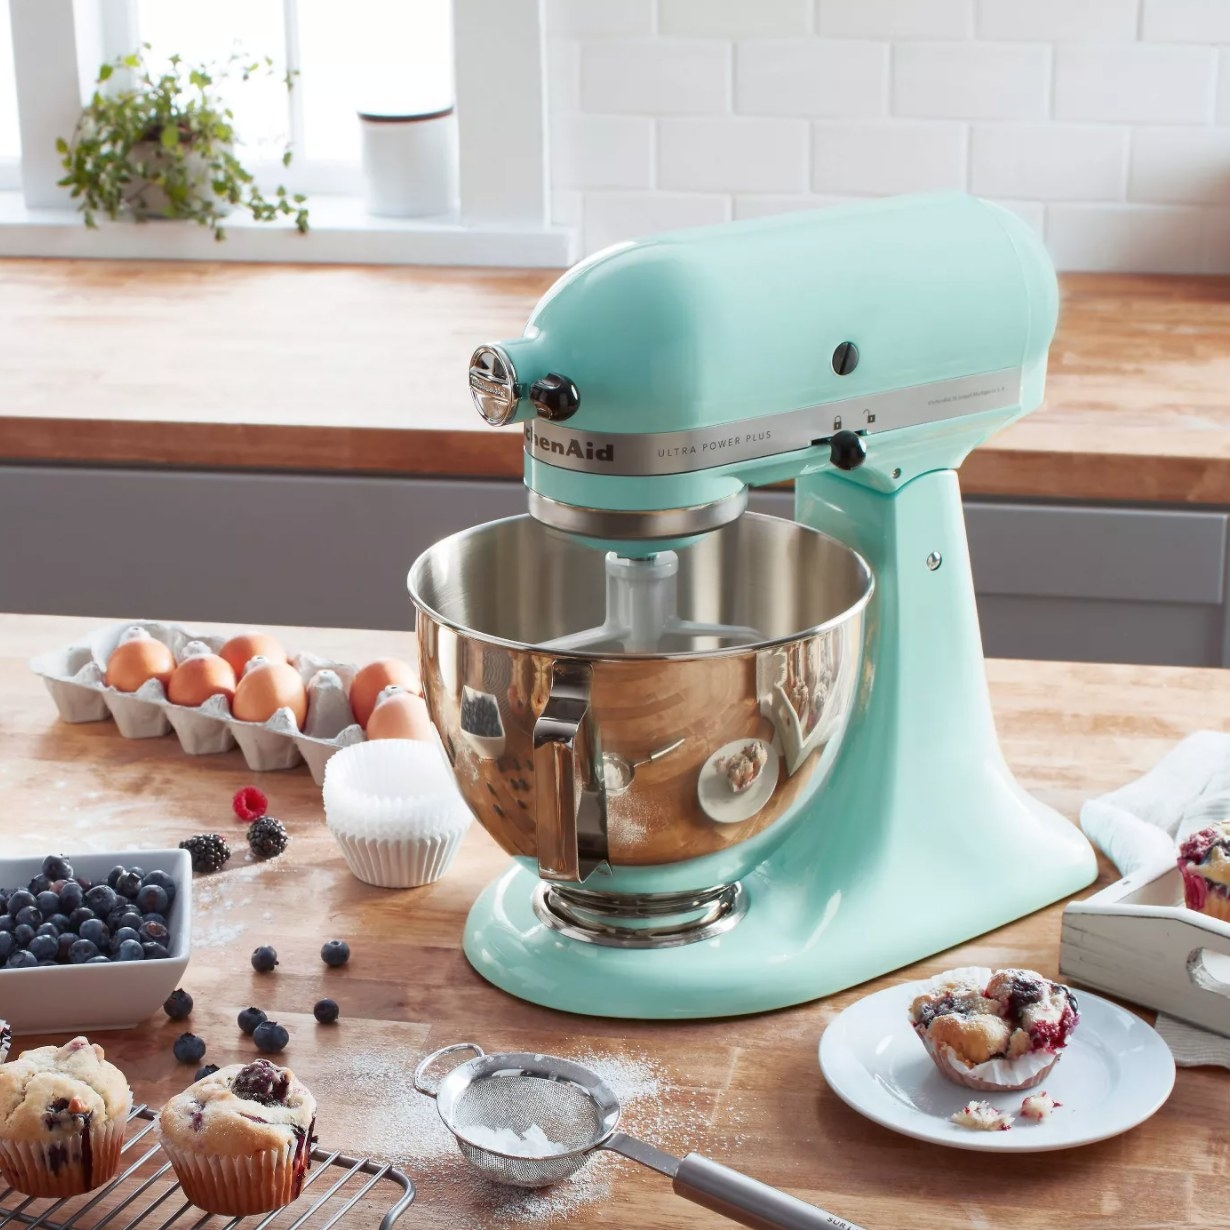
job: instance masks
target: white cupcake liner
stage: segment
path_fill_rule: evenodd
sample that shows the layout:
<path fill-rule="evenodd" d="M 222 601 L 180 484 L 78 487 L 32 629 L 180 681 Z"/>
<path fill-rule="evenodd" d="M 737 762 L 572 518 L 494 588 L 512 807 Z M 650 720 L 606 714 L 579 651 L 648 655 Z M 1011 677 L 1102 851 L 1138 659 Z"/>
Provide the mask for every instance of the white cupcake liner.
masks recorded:
<path fill-rule="evenodd" d="M 268 1213 L 292 1203 L 298 1196 L 301 1182 L 296 1180 L 294 1163 L 297 1141 L 292 1137 L 283 1146 L 240 1156 L 225 1156 L 178 1149 L 160 1134 L 162 1147 L 169 1159 L 185 1195 L 192 1204 L 206 1212 L 233 1217 Z"/>
<path fill-rule="evenodd" d="M 386 888 L 410 888 L 429 884 L 441 878 L 448 870 L 459 849 L 468 824 L 449 833 L 417 836 L 403 839 L 369 838 L 342 833 L 329 826 L 337 840 L 349 869 L 357 878 L 370 885 Z"/>
<path fill-rule="evenodd" d="M 110 1181 L 118 1173 L 131 1102 L 121 1112 L 101 1124 L 90 1124 L 91 1174 L 85 1175 L 81 1133 L 57 1137 L 50 1141 L 0 1140 L 0 1175 L 16 1190 L 28 1196 L 58 1199 L 86 1193 Z M 66 1156 L 58 1156 L 61 1149 Z"/>

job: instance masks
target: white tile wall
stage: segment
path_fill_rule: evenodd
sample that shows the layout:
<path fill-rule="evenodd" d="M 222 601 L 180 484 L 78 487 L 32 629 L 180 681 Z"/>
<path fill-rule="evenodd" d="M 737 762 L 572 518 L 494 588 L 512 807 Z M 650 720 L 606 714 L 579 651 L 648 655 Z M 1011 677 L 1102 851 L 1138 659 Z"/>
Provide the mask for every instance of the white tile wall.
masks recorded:
<path fill-rule="evenodd" d="M 1230 0 L 545 0 L 552 216 L 580 228 L 587 251 L 636 235 L 905 192 L 938 189 L 966 190 L 1000 201 L 1042 232 L 1060 268 L 1230 273 Z"/>

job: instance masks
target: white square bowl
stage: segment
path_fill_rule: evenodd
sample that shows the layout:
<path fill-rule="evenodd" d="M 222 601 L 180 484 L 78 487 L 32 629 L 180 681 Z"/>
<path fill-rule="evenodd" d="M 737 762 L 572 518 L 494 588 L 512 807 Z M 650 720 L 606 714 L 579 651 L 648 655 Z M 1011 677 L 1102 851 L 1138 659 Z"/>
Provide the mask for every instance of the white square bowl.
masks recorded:
<path fill-rule="evenodd" d="M 147 871 L 162 870 L 171 876 L 177 889 L 168 920 L 171 936 L 170 957 L 162 959 L 0 970 L 0 1018 L 7 1020 L 15 1034 L 77 1034 L 132 1027 L 155 1013 L 179 983 L 188 964 L 191 945 L 191 862 L 188 852 L 179 848 L 64 855 L 75 871 L 96 883 L 105 883 L 107 874 L 115 865 L 138 865 Z M 43 855 L 0 859 L 0 886 L 8 890 L 24 886 L 41 870 Z"/>

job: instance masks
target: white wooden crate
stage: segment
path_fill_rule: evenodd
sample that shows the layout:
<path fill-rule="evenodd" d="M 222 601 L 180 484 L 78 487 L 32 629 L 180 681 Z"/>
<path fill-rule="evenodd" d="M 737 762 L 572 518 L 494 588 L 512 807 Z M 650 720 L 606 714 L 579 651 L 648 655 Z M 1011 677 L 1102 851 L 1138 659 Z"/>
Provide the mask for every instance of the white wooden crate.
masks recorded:
<path fill-rule="evenodd" d="M 1071 981 L 1171 1015 L 1230 1037 L 1230 924 L 1185 908 L 1181 877 L 1175 862 L 1167 860 L 1130 874 L 1086 900 L 1070 903 L 1063 911 L 1059 971 Z"/>

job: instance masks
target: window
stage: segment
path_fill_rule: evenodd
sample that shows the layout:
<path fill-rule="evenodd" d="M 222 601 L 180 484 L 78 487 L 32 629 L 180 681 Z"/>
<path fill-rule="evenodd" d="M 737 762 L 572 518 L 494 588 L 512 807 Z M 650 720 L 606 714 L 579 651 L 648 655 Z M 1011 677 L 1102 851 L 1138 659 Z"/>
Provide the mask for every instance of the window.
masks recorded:
<path fill-rule="evenodd" d="M 16 182 L 17 162 L 20 155 L 20 138 L 18 120 L 15 71 L 9 12 L 9 0 L 0 0 L 0 187 L 7 187 Z"/>

